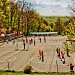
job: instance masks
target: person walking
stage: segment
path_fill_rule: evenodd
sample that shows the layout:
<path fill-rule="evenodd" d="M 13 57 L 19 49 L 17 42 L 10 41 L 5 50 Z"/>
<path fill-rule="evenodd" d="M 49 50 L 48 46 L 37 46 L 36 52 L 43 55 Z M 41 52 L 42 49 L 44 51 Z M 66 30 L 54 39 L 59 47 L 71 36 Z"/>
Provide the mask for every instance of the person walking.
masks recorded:
<path fill-rule="evenodd" d="M 61 52 L 61 59 L 63 63 L 64 65 L 65 63 L 65 59 L 64 54 L 65 53 Z"/>

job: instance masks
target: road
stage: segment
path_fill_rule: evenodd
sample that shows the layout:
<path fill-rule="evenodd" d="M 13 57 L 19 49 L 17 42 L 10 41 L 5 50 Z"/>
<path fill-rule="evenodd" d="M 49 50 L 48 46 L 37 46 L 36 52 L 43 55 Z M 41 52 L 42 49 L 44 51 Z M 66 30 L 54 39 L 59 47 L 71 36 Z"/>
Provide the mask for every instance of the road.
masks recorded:
<path fill-rule="evenodd" d="M 33 72 L 69 72 L 70 70 L 69 71 L 69 66 L 67 66 L 71 63 L 69 62 L 73 62 L 73 61 L 72 57 L 67 57 L 65 53 L 65 56 L 66 62 L 64 65 L 62 62 L 57 56 L 56 49 L 57 47 L 61 49 L 62 52 L 63 50 L 63 42 L 65 42 L 66 38 L 66 36 L 53 36 L 49 37 L 51 36 L 46 36 L 46 43 L 44 43 L 44 37 L 41 36 L 41 44 L 40 41 L 39 42 L 38 37 L 35 37 L 36 43 L 34 47 L 34 44 L 29 45 L 29 50 L 27 51 L 28 50 L 23 50 L 23 43 L 20 37 L 20 40 L 19 38 L 18 46 L 18 50 L 16 50 L 17 43 L 13 44 L 11 41 L 7 44 L 8 43 L 4 43 L 4 44 L 0 46 L 0 70 L 6 70 L 11 69 L 9 70 L 23 71 L 24 67 L 29 64 L 30 65 L 33 67 Z M 42 50 L 44 53 L 44 62 L 43 62 L 38 58 L 39 52 L 37 51 Z M 28 37 L 28 39 L 32 39 L 30 38 L 34 39 L 34 37 Z"/>

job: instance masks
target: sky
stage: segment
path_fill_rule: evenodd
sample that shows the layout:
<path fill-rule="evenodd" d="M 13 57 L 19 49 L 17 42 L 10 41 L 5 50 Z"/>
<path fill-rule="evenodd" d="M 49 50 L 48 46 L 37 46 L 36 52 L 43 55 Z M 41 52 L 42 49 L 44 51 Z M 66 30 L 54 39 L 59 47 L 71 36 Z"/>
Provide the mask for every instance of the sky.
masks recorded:
<path fill-rule="evenodd" d="M 42 15 L 43 16 L 70 16 L 70 12 L 69 14 L 70 10 L 68 7 L 68 3 L 72 2 L 70 1 L 72 0 L 25 0 L 26 2 L 30 2 L 32 4 L 32 8 Z M 23 0 L 19 0 L 21 1 Z"/>

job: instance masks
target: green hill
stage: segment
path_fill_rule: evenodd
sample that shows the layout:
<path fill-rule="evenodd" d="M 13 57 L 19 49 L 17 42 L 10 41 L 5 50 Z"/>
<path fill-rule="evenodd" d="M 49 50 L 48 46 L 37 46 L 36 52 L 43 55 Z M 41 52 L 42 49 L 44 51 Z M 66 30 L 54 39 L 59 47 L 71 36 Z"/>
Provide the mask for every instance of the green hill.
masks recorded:
<path fill-rule="evenodd" d="M 70 17 L 66 16 L 44 16 L 44 17 L 49 23 L 53 23 L 54 24 L 57 20 L 59 17 L 62 22 L 68 21 Z"/>

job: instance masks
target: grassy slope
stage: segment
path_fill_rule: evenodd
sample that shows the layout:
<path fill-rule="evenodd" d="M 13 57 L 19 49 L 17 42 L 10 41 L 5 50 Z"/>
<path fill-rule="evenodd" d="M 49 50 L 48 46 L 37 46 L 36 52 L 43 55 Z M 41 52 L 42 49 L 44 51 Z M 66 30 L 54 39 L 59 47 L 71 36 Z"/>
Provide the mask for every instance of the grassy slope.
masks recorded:
<path fill-rule="evenodd" d="M 0 71 L 0 75 L 75 75 L 75 73 L 37 73 L 25 74 L 22 72 L 8 72 Z"/>

